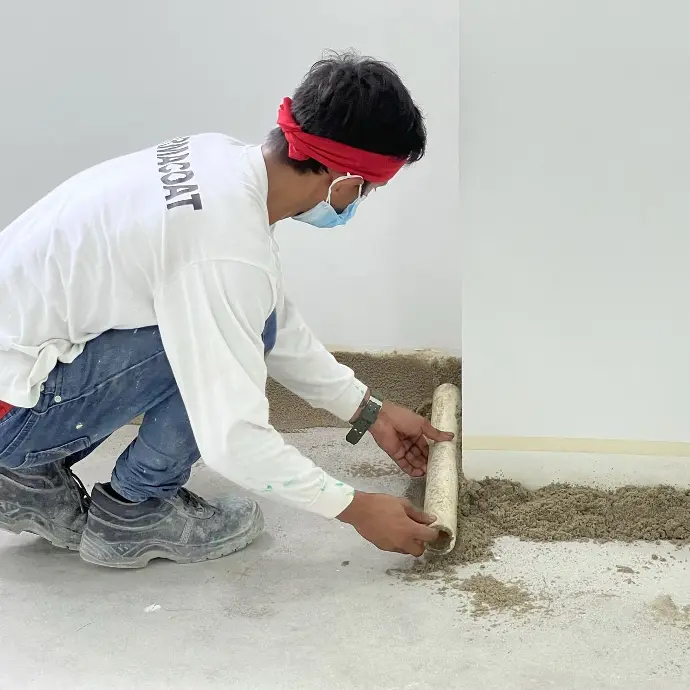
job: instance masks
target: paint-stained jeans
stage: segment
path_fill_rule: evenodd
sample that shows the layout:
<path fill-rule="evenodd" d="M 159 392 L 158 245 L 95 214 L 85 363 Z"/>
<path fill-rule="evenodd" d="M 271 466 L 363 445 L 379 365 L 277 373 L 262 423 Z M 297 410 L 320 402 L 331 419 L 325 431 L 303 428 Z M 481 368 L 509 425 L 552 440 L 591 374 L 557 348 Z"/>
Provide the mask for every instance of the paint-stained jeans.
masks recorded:
<path fill-rule="evenodd" d="M 184 405 L 164 350 L 158 329 L 152 327 L 128 331 L 110 331 L 87 343 L 83 353 L 71 364 L 58 364 L 44 385 L 38 404 L 32 409 L 14 408 L 0 422 L 0 466 L 18 470 L 32 468 L 66 458 L 70 465 L 84 458 L 112 433 L 143 412 L 144 418 L 138 436 L 118 458 L 112 476 L 112 487 L 127 499 L 134 501 L 171 495 L 189 479 L 192 465 L 200 457 Z"/>

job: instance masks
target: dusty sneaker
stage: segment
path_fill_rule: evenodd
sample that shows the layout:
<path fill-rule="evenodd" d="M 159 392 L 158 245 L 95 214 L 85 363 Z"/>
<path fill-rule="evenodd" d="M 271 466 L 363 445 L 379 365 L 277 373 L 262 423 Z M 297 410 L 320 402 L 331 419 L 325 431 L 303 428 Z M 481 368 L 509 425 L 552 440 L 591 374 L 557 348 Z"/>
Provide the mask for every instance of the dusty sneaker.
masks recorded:
<path fill-rule="evenodd" d="M 15 533 L 29 532 L 50 541 L 56 547 L 78 550 L 89 507 L 90 499 L 80 480 L 66 466 L 64 461 L 21 471 L 0 469 L 0 529 Z"/>
<path fill-rule="evenodd" d="M 97 483 L 92 493 L 92 502 L 80 549 L 82 559 L 93 564 L 117 568 L 141 568 L 157 557 L 181 563 L 191 563 L 219 558 L 244 548 L 263 531 L 264 523 L 262 512 L 255 501 L 242 498 L 229 498 L 212 505 L 183 487 L 173 498 L 154 498 L 138 503 L 128 503 L 118 499 L 109 488 Z"/>

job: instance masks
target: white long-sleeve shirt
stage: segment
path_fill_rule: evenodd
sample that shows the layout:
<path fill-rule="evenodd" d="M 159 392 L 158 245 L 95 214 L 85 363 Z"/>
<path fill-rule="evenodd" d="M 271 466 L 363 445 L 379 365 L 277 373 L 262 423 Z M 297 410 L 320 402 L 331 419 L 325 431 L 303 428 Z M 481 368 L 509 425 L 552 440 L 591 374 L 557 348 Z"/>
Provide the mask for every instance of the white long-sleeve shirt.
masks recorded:
<path fill-rule="evenodd" d="M 268 178 L 260 147 L 248 147 L 220 134 L 204 134 L 175 140 L 107 162 L 80 173 L 51 192 L 0 233 L 0 400 L 20 407 L 33 407 L 38 401 L 41 385 L 58 362 L 72 363 L 88 341 L 111 329 L 133 329 L 157 324 L 202 457 L 209 466 L 245 488 L 330 518 L 339 514 L 352 500 L 353 488 L 329 476 L 293 447 L 269 424 L 265 388 L 267 373 L 314 406 L 326 409 L 343 420 L 350 420 L 361 403 L 367 389 L 318 342 L 284 293 L 279 257 L 267 211 Z"/>

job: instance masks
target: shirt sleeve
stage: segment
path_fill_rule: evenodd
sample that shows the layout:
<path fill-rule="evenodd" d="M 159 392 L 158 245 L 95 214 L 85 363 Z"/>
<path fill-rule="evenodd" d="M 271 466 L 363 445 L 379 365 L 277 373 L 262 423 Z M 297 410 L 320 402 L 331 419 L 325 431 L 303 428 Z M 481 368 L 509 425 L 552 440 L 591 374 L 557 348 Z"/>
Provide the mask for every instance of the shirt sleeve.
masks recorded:
<path fill-rule="evenodd" d="M 327 410 L 343 421 L 350 421 L 358 410 L 367 392 L 367 386 L 357 379 L 352 369 L 339 363 L 335 358 L 316 338 L 293 303 L 286 297 L 277 306 L 277 324 L 278 328 L 275 346 L 267 358 L 268 373 L 281 384 L 314 407 Z"/>
<path fill-rule="evenodd" d="M 201 455 L 208 466 L 244 488 L 267 497 L 331 518 L 341 513 L 351 502 L 354 492 L 353 488 L 330 476 L 284 440 L 270 424 L 265 388 L 267 375 L 261 334 L 268 316 L 274 308 L 276 290 L 268 274 L 255 266 L 231 260 L 201 262 L 183 269 L 156 293 L 154 304 L 163 344 L 188 414 L 193 432 Z"/>

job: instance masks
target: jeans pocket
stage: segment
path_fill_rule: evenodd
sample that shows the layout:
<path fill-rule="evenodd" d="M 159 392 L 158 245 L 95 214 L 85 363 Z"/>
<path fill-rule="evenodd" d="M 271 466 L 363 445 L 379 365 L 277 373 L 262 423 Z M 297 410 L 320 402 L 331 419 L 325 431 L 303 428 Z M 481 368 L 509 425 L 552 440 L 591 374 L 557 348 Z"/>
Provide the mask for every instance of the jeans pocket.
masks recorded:
<path fill-rule="evenodd" d="M 29 452 L 25 454 L 23 463 L 18 469 L 34 467 L 47 464 L 51 464 L 67 458 L 76 453 L 84 450 L 90 446 L 90 441 L 88 437 L 82 437 L 56 447 L 36 452 Z"/>
<path fill-rule="evenodd" d="M 18 459 L 12 457 L 19 451 L 21 454 L 21 446 L 23 442 L 27 437 L 36 423 L 36 416 L 31 410 L 23 408 L 13 408 L 0 422 L 0 466 L 10 466 L 15 464 Z"/>

